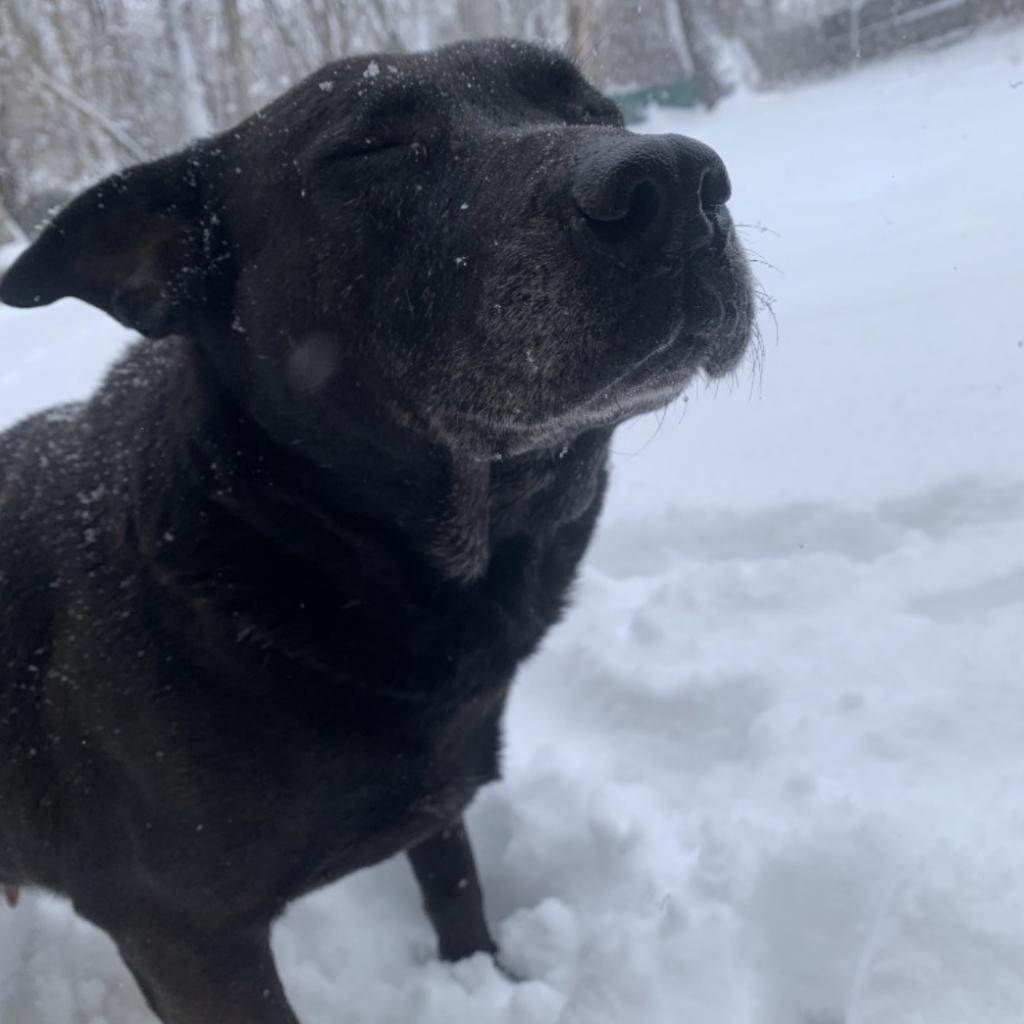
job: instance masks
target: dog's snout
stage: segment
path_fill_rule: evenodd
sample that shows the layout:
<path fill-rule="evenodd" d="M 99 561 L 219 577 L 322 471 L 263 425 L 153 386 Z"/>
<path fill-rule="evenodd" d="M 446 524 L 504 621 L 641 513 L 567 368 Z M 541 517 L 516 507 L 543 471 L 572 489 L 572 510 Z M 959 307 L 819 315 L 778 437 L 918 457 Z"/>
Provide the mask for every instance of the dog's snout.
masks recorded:
<path fill-rule="evenodd" d="M 730 198 L 731 186 L 723 161 L 711 147 L 685 136 L 605 136 L 591 142 L 576 168 L 571 195 L 593 241 L 625 258 L 657 259 L 669 249 L 691 251 L 705 244 L 714 234 L 714 214 Z"/>

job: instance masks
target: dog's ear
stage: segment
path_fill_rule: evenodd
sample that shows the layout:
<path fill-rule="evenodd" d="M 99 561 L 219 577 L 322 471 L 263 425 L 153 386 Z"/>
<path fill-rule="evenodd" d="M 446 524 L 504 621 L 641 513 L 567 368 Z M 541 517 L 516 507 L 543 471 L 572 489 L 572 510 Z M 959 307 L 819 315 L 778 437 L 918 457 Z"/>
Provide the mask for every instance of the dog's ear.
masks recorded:
<path fill-rule="evenodd" d="M 155 338 L 188 331 L 209 313 L 213 292 L 225 276 L 227 255 L 222 226 L 210 199 L 209 158 L 197 147 L 176 155 L 127 169 L 100 182 L 67 205 L 43 231 L 37 240 L 17 259 L 0 282 L 0 301 L 17 307 L 43 306 L 63 297 L 75 297 L 95 305 L 142 334 Z"/>

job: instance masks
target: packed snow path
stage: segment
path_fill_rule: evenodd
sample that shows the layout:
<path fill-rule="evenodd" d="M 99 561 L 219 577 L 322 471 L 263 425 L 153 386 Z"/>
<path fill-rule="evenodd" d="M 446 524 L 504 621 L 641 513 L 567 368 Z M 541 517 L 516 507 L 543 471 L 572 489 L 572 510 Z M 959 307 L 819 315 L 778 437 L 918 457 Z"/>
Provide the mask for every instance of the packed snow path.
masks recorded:
<path fill-rule="evenodd" d="M 746 367 L 733 384 L 702 391 L 617 435 L 615 481 L 597 542 L 581 576 L 573 611 L 523 672 L 510 709 L 506 782 L 482 792 L 470 816 L 490 910 L 509 967 L 530 980 L 513 985 L 483 957 L 452 967 L 434 961 L 432 937 L 406 865 L 394 860 L 295 904 L 274 935 L 285 983 L 305 1024 L 1016 1024 L 1024 1020 L 1024 201 L 1024 31 L 1014 30 L 777 95 L 737 98 L 713 115 L 657 113 L 651 127 L 699 135 L 719 148 L 734 174 L 736 215 L 751 246 L 776 269 L 758 266 L 780 324 L 780 339 L 766 320 L 763 374 Z M 0 1020 L 5 1024 L 143 1024 L 152 1020 L 107 940 L 54 899 L 27 893 L 16 912 L 0 906 Z M 31 409 L 87 391 L 124 337 L 115 325 L 80 305 L 66 302 L 45 312 L 0 311 L 0 416 L 6 423 Z"/>

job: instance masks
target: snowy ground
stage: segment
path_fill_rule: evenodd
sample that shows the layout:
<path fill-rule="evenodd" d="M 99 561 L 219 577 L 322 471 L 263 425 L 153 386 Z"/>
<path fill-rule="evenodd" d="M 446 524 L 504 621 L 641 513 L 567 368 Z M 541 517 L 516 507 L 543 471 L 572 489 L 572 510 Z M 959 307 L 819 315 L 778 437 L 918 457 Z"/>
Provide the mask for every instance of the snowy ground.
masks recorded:
<path fill-rule="evenodd" d="M 482 793 L 470 814 L 493 920 L 509 965 L 532 981 L 512 985 L 482 958 L 449 968 L 432 960 L 432 939 L 405 864 L 393 861 L 294 905 L 274 936 L 285 983 L 305 1024 L 1020 1024 L 1024 1019 L 1024 324 L 1020 303 L 1024 269 L 1024 30 L 1014 30 L 784 94 L 737 99 L 712 116 L 657 114 L 655 128 L 697 134 L 718 146 L 733 170 L 736 214 L 752 247 L 778 269 L 759 268 L 780 324 L 779 340 L 768 322 L 763 376 L 746 373 L 619 433 L 615 484 L 600 536 L 581 578 L 574 611 L 523 673 L 511 708 L 507 782 Z M 108 942 L 55 900 L 29 895 L 15 913 L 0 908 L 0 1020 L 5 1024 L 137 1024 L 151 1020 Z M 69 302 L 41 313 L 0 312 L 0 414 L 5 422 L 42 404 L 86 392 L 123 335 L 100 316 Z"/>

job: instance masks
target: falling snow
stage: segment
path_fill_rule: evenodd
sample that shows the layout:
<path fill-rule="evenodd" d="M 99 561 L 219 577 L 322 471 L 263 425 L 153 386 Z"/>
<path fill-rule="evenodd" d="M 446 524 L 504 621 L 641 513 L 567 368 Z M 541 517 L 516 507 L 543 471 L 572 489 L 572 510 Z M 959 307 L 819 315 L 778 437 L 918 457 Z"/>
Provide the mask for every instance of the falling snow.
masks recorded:
<path fill-rule="evenodd" d="M 872 66 L 840 80 L 729 101 L 713 114 L 657 112 L 649 128 L 707 138 L 728 160 L 736 191 L 732 206 L 780 324 L 778 339 L 766 315 L 764 365 L 619 431 L 607 510 L 566 618 L 522 673 L 509 710 L 506 780 L 483 791 L 469 814 L 494 929 L 516 984 L 482 957 L 454 966 L 439 964 L 411 874 L 399 859 L 360 873 L 292 906 L 273 937 L 285 984 L 304 1024 L 619 1024 L 1019 1024 L 1024 1000 L 1024 885 L 1022 618 L 1024 614 L 1024 360 L 1020 323 L 1020 135 L 1024 31 Z M 6 1024 L 152 1024 L 110 941 L 74 915 L 65 902 L 24 890 L 16 911 L 0 905 L 0 1018 Z M 0 413 L 6 423 L 36 407 L 83 396 L 121 346 L 124 330 L 85 306 L 66 301 L 40 312 L 0 309 Z M 320 352 L 299 368 L 320 380 Z"/>

